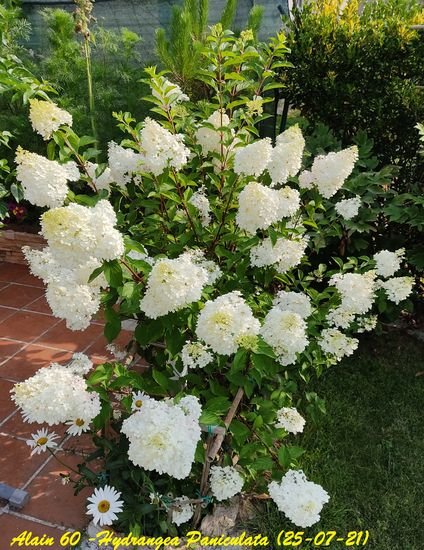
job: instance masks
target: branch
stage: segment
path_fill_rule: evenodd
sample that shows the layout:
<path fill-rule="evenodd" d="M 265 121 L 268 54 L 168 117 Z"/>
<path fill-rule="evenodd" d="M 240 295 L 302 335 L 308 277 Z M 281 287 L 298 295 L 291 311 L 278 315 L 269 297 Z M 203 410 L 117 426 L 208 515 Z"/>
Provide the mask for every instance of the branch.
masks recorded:
<path fill-rule="evenodd" d="M 239 388 L 230 408 L 224 421 L 226 429 L 229 427 L 237 411 L 239 405 L 244 395 L 244 390 L 241 388 Z M 216 434 L 215 439 L 211 448 L 207 455 L 207 461 L 212 462 L 215 458 L 223 442 L 225 436 L 225 432 L 223 433 L 221 432 Z"/>

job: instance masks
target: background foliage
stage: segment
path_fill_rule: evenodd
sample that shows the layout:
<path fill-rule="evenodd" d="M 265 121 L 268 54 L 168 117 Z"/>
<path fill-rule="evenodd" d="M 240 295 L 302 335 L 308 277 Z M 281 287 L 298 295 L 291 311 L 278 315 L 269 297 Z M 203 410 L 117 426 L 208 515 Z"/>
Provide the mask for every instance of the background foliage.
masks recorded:
<path fill-rule="evenodd" d="M 424 119 L 424 102 L 422 61 L 424 54 L 424 39 L 418 32 L 411 29 L 411 25 L 424 22 L 424 15 L 421 3 L 415 0 L 375 2 L 365 3 L 362 13 L 358 13 L 358 0 L 350 0 L 339 15 L 341 2 L 337 0 L 320 0 L 306 4 L 302 12 L 296 12 L 293 22 L 289 24 L 288 45 L 291 50 L 289 59 L 294 66 L 283 75 L 288 97 L 308 119 L 325 122 L 344 143 L 350 143 L 358 130 L 366 131 L 375 143 L 375 150 L 382 164 L 400 165 L 399 183 L 405 191 L 423 181 L 423 163 L 418 157 L 418 135 L 414 128 L 416 123 Z"/>
<path fill-rule="evenodd" d="M 371 2 L 365 4 L 363 11 L 359 13 L 357 0 L 349 0 L 342 11 L 340 0 L 320 0 L 306 4 L 302 12 L 296 12 L 293 21 L 288 23 L 288 45 L 291 51 L 288 57 L 293 66 L 283 72 L 282 78 L 286 88 L 284 95 L 314 124 L 321 122 L 327 125 L 342 144 L 346 145 L 357 139 L 358 132 L 365 132 L 371 140 L 380 166 L 389 165 L 396 166 L 397 170 L 390 186 L 391 202 L 384 211 L 385 218 L 377 217 L 389 247 L 406 246 L 409 260 L 419 269 L 424 268 L 424 259 L 420 246 L 423 236 L 421 209 L 423 205 L 421 197 L 424 183 L 424 162 L 419 153 L 420 145 L 416 124 L 424 119 L 424 99 L 422 61 L 424 57 L 424 36 L 411 28 L 412 24 L 423 23 L 424 15 L 421 4 L 414 0 Z"/>

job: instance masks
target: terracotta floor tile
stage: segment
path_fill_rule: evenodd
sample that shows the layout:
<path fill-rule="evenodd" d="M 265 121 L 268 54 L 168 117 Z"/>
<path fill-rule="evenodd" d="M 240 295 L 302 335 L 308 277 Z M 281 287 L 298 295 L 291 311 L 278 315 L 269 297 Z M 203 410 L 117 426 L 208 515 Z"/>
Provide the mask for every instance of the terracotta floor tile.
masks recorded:
<path fill-rule="evenodd" d="M 104 357 L 108 360 L 112 360 L 113 358 L 112 354 L 106 349 L 108 343 L 105 337 L 102 335 L 88 348 L 87 353 L 88 355 L 92 354 L 100 357 Z M 129 342 L 133 337 L 133 332 L 125 331 L 121 331 L 117 339 L 112 342 L 119 349 L 123 349 Z"/>
<path fill-rule="evenodd" d="M 25 306 L 25 310 L 37 312 L 52 315 L 52 311 L 44 295 L 42 295 L 42 296 L 29 305 Z"/>
<path fill-rule="evenodd" d="M 68 362 L 72 356 L 72 352 L 46 348 L 42 346 L 32 344 L 27 346 L 21 351 L 0 366 L 0 377 L 9 378 L 18 381 L 22 381 L 35 374 L 36 371 L 43 367 L 46 367 L 55 362 L 62 364 Z"/>
<path fill-rule="evenodd" d="M 0 264 L 0 281 L 7 282 L 16 282 L 21 278 L 28 274 L 28 267 L 24 265 L 18 264 L 3 263 Z"/>
<path fill-rule="evenodd" d="M 60 439 L 56 439 L 56 443 L 60 444 L 68 426 L 64 425 L 50 426 L 46 424 L 30 423 L 24 421 L 19 410 L 15 415 L 8 419 L 5 423 L 0 426 L 0 433 L 3 435 L 12 435 L 29 439 L 33 433 L 43 428 L 47 428 L 49 432 L 53 432 L 60 436 Z"/>
<path fill-rule="evenodd" d="M 43 469 L 27 488 L 27 490 L 30 494 L 30 499 L 28 503 L 24 508 L 24 513 L 30 515 L 58 524 L 80 529 L 86 526 L 91 518 L 86 513 L 87 497 L 92 494 L 92 489 L 88 488 L 83 489 L 76 497 L 74 491 L 72 484 L 63 485 L 60 474 L 65 473 L 74 474 L 53 458 Z M 81 462 L 81 457 L 65 455 L 61 453 L 60 458 L 64 462 L 74 468 Z"/>
<path fill-rule="evenodd" d="M 43 289 L 24 285 L 12 284 L 0 291 L 0 305 L 12 307 L 21 308 L 32 302 L 44 294 Z"/>
<path fill-rule="evenodd" d="M 31 274 L 27 271 L 23 276 L 19 277 L 14 281 L 20 283 L 18 284 L 23 284 L 28 285 L 39 288 L 44 288 L 45 286 L 44 282 L 40 279 L 36 277 Z"/>
<path fill-rule="evenodd" d="M 1 322 L 12 315 L 12 314 L 16 313 L 16 310 L 11 308 L 8 308 L 0 306 L 0 322 Z"/>
<path fill-rule="evenodd" d="M 107 355 L 102 356 L 99 356 L 91 355 L 88 351 L 87 354 L 95 366 L 102 364 L 106 362 L 111 361 L 111 357 L 110 355 L 106 356 Z"/>
<path fill-rule="evenodd" d="M 83 434 L 80 436 L 76 436 L 72 437 L 65 442 L 62 446 L 66 450 L 76 454 L 82 455 L 86 455 L 96 450 L 96 448 L 93 443 L 91 435 L 87 434 Z"/>
<path fill-rule="evenodd" d="M 24 531 L 32 532 L 33 536 L 42 537 L 43 534 L 54 538 L 54 544 L 50 546 L 37 547 L 33 546 L 27 546 L 27 548 L 34 548 L 34 550 L 38 548 L 47 548 L 51 550 L 64 550 L 64 547 L 60 545 L 60 539 L 64 533 L 63 531 L 42 525 L 41 524 L 6 513 L 0 517 L 1 531 L 1 539 L 4 548 L 9 548 L 12 539 Z M 16 548 L 18 543 L 16 542 L 12 548 Z"/>
<path fill-rule="evenodd" d="M 50 316 L 32 312 L 27 312 L 19 311 L 0 323 L 0 337 L 14 339 L 26 342 L 30 342 L 34 340 L 47 330 L 57 323 L 57 319 Z"/>
<path fill-rule="evenodd" d="M 21 350 L 24 345 L 26 345 L 21 342 L 17 342 L 13 340 L 5 339 L 0 339 L 0 365 L 8 358 L 20 350 Z"/>
<path fill-rule="evenodd" d="M 29 446 L 24 442 L 5 435 L 0 435 L 0 447 L 2 451 L 0 455 L 0 480 L 5 483 L 14 487 L 22 487 L 28 481 L 31 476 L 49 456 L 44 453 L 30 456 L 31 450 Z"/>
<path fill-rule="evenodd" d="M 13 383 L 5 380 L 0 379 L 0 422 L 12 413 L 16 408 L 16 407 L 12 401 L 10 395 L 10 391 L 13 387 Z"/>
<path fill-rule="evenodd" d="M 82 351 L 97 339 L 102 332 L 103 328 L 99 325 L 90 325 L 85 331 L 72 331 L 66 328 L 65 322 L 62 321 L 39 338 L 36 343 L 39 345 L 46 345 L 52 347 L 74 351 Z"/>

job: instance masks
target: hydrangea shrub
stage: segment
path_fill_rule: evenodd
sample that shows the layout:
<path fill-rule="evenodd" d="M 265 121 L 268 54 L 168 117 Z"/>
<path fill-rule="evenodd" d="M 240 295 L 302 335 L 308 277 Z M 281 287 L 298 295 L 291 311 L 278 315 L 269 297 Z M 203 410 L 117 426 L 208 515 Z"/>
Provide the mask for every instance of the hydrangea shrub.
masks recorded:
<path fill-rule="evenodd" d="M 310 169 L 301 171 L 306 153 L 303 135 L 296 125 L 279 135 L 274 145 L 269 138 L 258 139 L 257 124 L 263 117 L 264 92 L 279 86 L 274 77 L 284 61 L 284 37 L 280 34 L 267 45 L 254 46 L 252 34 L 246 31 L 238 38 L 218 25 L 213 27 L 203 54 L 209 67 L 199 75 L 210 91 L 210 100 L 193 104 L 180 88 L 153 68 L 147 70 L 153 117 L 137 123 L 128 112 L 115 114 L 125 137 L 121 144 L 110 143 L 107 165 L 94 163 L 93 138 L 77 136 L 68 125 L 57 127 L 56 106 L 43 105 L 41 123 L 32 111 L 31 118 L 35 131 L 52 138 L 47 147 L 47 157 L 37 161 L 30 152 L 17 151 L 18 175 L 25 192 L 35 204 L 49 208 L 41 217 L 41 231 L 48 243 L 44 251 L 25 250 L 33 274 L 45 280 L 50 308 L 74 330 L 84 330 L 101 305 L 106 313 L 105 335 L 113 342 L 123 326 L 135 328 L 127 356 L 94 368 L 85 356 L 77 354 L 67 366 L 54 364 L 14 387 L 13 397 L 28 422 L 69 423 L 68 434 L 91 433 L 97 450 L 84 461 L 75 480 L 77 490 L 88 484 L 96 488 L 88 511 L 100 525 L 113 521 L 124 531 L 172 532 L 191 521 L 196 524 L 210 503 L 225 501 L 241 492 L 250 496 L 269 494 L 286 517 L 302 528 L 314 524 L 330 495 L 301 472 L 303 450 L 295 439 L 323 402 L 305 387 L 310 378 L 354 352 L 359 342 L 357 334 L 376 327 L 375 299 L 401 302 L 412 290 L 412 278 L 395 276 L 403 264 L 403 251 L 381 251 L 373 257 L 338 258 L 337 250 L 326 250 L 330 262 L 322 264 L 320 253 L 336 227 L 361 214 L 361 196 L 352 196 L 345 185 L 359 157 L 356 146 L 316 157 Z M 36 432 L 29 445 L 54 451 L 55 436 Z M 98 475 L 90 466 L 90 461 L 101 457 L 105 470 Z M 144 368 L 132 365 L 137 352 L 147 361 Z"/>

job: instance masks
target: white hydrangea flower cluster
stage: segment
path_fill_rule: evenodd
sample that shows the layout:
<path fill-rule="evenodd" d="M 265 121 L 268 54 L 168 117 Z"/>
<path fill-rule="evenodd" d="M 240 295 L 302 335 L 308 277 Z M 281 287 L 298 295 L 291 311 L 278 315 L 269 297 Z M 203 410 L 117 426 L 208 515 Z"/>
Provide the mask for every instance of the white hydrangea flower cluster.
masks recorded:
<path fill-rule="evenodd" d="M 210 488 L 213 495 L 217 501 L 222 501 L 230 498 L 241 492 L 244 482 L 242 475 L 232 466 L 221 467 L 217 466 L 212 466 L 210 470 Z"/>
<path fill-rule="evenodd" d="M 404 259 L 405 253 L 405 249 L 401 248 L 393 252 L 386 250 L 382 250 L 375 254 L 373 257 L 376 263 L 376 269 L 377 275 L 381 276 L 385 278 L 393 276 L 396 272 L 400 269 L 401 263 Z"/>
<path fill-rule="evenodd" d="M 310 171 L 304 171 L 299 176 L 299 186 L 303 188 L 311 188 L 314 183 L 321 195 L 328 199 L 332 197 L 343 185 L 346 179 L 351 174 L 358 159 L 358 149 L 356 145 L 351 147 L 337 152 L 331 152 L 326 155 L 321 155 L 315 158 Z"/>
<path fill-rule="evenodd" d="M 12 399 L 21 410 L 24 420 L 28 422 L 46 423 L 51 426 L 79 418 L 89 424 L 100 412 L 101 407 L 99 395 L 95 392 L 88 391 L 86 382 L 82 376 L 76 372 L 77 366 L 67 367 L 54 363 L 47 367 L 41 368 L 34 375 L 23 382 L 16 384 L 12 390 Z"/>
<path fill-rule="evenodd" d="M 346 329 L 355 321 L 356 315 L 363 315 L 371 309 L 374 301 L 375 293 L 377 287 L 375 279 L 376 272 L 372 270 L 364 274 L 351 273 L 337 274 L 330 279 L 330 285 L 335 285 L 342 298 L 341 304 L 328 312 L 326 319 L 331 326 Z"/>
<path fill-rule="evenodd" d="M 270 237 L 265 239 L 259 244 L 251 248 L 250 255 L 250 262 L 252 266 L 261 267 L 273 265 L 279 274 L 283 274 L 298 265 L 304 255 L 307 244 L 307 238 L 305 236 L 291 239 L 278 238 L 274 246 Z"/>
<path fill-rule="evenodd" d="M 372 330 L 376 327 L 378 319 L 377 315 L 371 315 L 373 316 L 364 317 L 357 320 L 358 327 L 356 332 L 361 333 L 368 332 Z"/>
<path fill-rule="evenodd" d="M 78 352 L 73 354 L 71 361 L 66 365 L 66 368 L 75 374 L 82 376 L 86 375 L 93 367 L 93 363 L 92 362 L 87 355 L 83 353 Z"/>
<path fill-rule="evenodd" d="M 326 319 L 330 326 L 346 329 L 354 322 L 356 317 L 355 313 L 349 310 L 345 309 L 341 306 L 337 306 L 339 307 L 330 310 L 326 317 Z"/>
<path fill-rule="evenodd" d="M 284 428 L 287 432 L 295 434 L 303 432 L 304 427 L 305 423 L 305 419 L 299 413 L 296 408 L 292 407 L 283 407 L 277 411 L 277 418 L 278 422 L 274 425 L 278 428 Z"/>
<path fill-rule="evenodd" d="M 160 259 L 156 261 L 150 273 L 145 294 L 140 303 L 140 308 L 149 317 L 155 319 L 166 314 L 183 308 L 193 302 L 198 301 L 201 297 L 203 287 L 210 283 L 211 271 L 207 269 L 195 254 L 189 251 L 184 253 L 175 259 Z"/>
<path fill-rule="evenodd" d="M 56 161 L 48 159 L 35 153 L 24 150 L 19 146 L 17 149 L 15 158 L 17 165 L 16 175 L 17 179 L 22 185 L 24 193 L 24 198 L 33 204 L 42 207 L 54 208 L 62 205 L 69 191 L 67 183 L 70 181 L 77 181 L 81 178 L 77 165 L 72 161 L 65 164 L 60 164 Z"/>
<path fill-rule="evenodd" d="M 209 348 L 200 342 L 193 342 L 189 341 L 184 344 L 181 352 L 181 356 L 183 365 L 185 370 L 187 369 L 204 368 L 213 361 L 213 354 L 209 352 Z"/>
<path fill-rule="evenodd" d="M 330 280 L 330 284 L 336 287 L 341 296 L 342 300 L 341 308 L 345 311 L 355 314 L 365 314 L 371 309 L 374 301 L 375 291 L 375 271 L 371 270 L 363 274 L 354 273 L 334 274 Z"/>
<path fill-rule="evenodd" d="M 120 257 L 124 251 L 122 235 L 115 227 L 117 220 L 116 215 L 110 203 L 106 200 L 100 200 L 92 209 L 72 202 L 69 206 L 52 209 L 43 214 L 41 218 L 42 235 L 46 238 L 51 250 L 57 250 L 75 258 L 75 263 L 79 265 L 85 260 L 93 258 L 100 262 L 104 260 L 112 260 Z"/>
<path fill-rule="evenodd" d="M 66 256 L 64 252 L 51 250 L 48 247 L 40 251 L 24 247 L 23 251 L 33 274 L 38 277 L 42 278 L 47 285 L 46 292 L 46 298 L 55 316 L 66 320 L 67 327 L 73 330 L 83 330 L 88 326 L 93 315 L 98 311 L 100 304 L 100 289 L 108 286 L 103 274 L 90 283 L 87 282 L 90 275 L 100 264 L 96 259 L 90 259 L 80 265 L 74 265 L 75 258 Z"/>
<path fill-rule="evenodd" d="M 303 319 L 307 319 L 311 315 L 312 311 L 312 307 L 310 298 L 305 293 L 299 292 L 288 291 L 280 290 L 276 295 L 273 301 L 273 305 L 278 307 L 283 310 L 288 310 L 298 314 Z"/>
<path fill-rule="evenodd" d="M 285 514 L 288 519 L 298 526 L 304 528 L 309 527 L 319 521 L 322 508 L 329 500 L 329 495 L 321 486 L 307 480 L 302 470 L 289 470 L 284 476 L 279 484 L 275 480 L 269 484 L 269 493 L 272 499 L 276 504 L 279 510 Z"/>
<path fill-rule="evenodd" d="M 307 326 L 304 320 L 299 314 L 288 310 L 282 310 L 279 306 L 274 306 L 267 314 L 260 332 L 263 338 L 273 349 L 277 356 L 277 360 L 281 365 L 286 366 L 295 363 L 297 353 L 302 353 L 308 344 Z"/>
<path fill-rule="evenodd" d="M 297 174 L 301 167 L 302 159 L 305 143 L 302 133 L 298 125 L 291 127 L 277 137 L 276 142 L 276 148 L 272 147 L 270 138 L 266 138 L 236 149 L 234 161 L 234 172 L 241 175 L 258 177 L 267 169 L 272 181 L 272 186 L 285 183 L 289 177 Z"/>
<path fill-rule="evenodd" d="M 220 128 L 227 128 L 231 122 L 224 110 L 216 110 L 205 122 L 214 127 L 202 126 L 198 128 L 195 134 L 196 140 L 201 146 L 203 155 L 206 156 L 209 152 L 217 153 L 221 153 L 221 145 L 222 145 L 224 155 L 227 150 L 221 143 L 221 135 Z M 222 138 L 225 140 L 225 133 Z M 233 130 L 231 133 L 234 134 Z"/>
<path fill-rule="evenodd" d="M 166 109 L 174 105 L 182 102 L 189 101 L 189 97 L 185 94 L 181 90 L 180 86 L 170 81 L 163 76 L 159 76 L 156 78 L 156 82 L 160 90 L 157 90 L 155 87 L 151 87 L 152 95 L 157 99 L 162 102 L 162 107 Z"/>
<path fill-rule="evenodd" d="M 272 181 L 272 185 L 281 184 L 285 183 L 289 177 L 295 176 L 301 168 L 303 154 L 305 143 L 302 133 L 298 125 L 294 125 L 289 128 L 278 136 L 276 140 L 276 147 L 273 149 L 270 161 L 267 167 L 269 173 Z"/>
<path fill-rule="evenodd" d="M 92 318 L 98 311 L 100 307 L 100 290 L 97 285 L 85 284 L 76 285 L 72 282 L 68 281 L 64 281 L 60 283 L 49 283 L 46 289 L 46 299 L 52 311 L 54 316 L 66 320 L 66 326 L 71 330 L 83 330 L 88 327 Z"/>
<path fill-rule="evenodd" d="M 143 152 L 143 171 L 150 172 L 157 176 L 163 173 L 168 166 L 172 167 L 177 171 L 181 169 L 187 162 L 190 152 L 183 142 L 183 135 L 179 134 L 174 135 L 151 118 L 146 117 L 143 128 L 140 133 L 141 141 Z"/>
<path fill-rule="evenodd" d="M 60 108 L 53 102 L 35 99 L 29 99 L 30 109 L 29 118 L 33 129 L 42 136 L 44 140 L 49 140 L 54 132 L 58 130 L 61 125 L 72 126 L 72 115 L 67 111 Z"/>
<path fill-rule="evenodd" d="M 336 328 L 327 328 L 322 331 L 321 337 L 318 341 L 319 345 L 324 352 L 333 356 L 337 361 L 341 360 L 345 356 L 350 356 L 357 349 L 359 342 L 357 338 L 348 337 Z"/>
<path fill-rule="evenodd" d="M 100 304 L 100 289 L 108 286 L 103 276 L 99 277 L 88 283 L 91 273 L 100 266 L 102 261 L 119 258 L 124 253 L 123 236 L 115 229 L 116 217 L 112 207 L 108 201 L 100 200 L 93 209 L 73 203 L 68 206 L 52 209 L 43 214 L 41 222 L 43 235 L 47 240 L 49 246 L 40 251 L 24 247 L 23 251 L 29 263 L 31 271 L 35 276 L 42 278 L 47 285 L 46 298 L 55 316 L 66 320 L 67 326 L 72 330 L 82 330 L 87 328 L 93 315 L 98 311 Z"/>
<path fill-rule="evenodd" d="M 335 204 L 335 208 L 336 212 L 346 220 L 349 220 L 353 218 L 358 215 L 359 209 L 361 205 L 361 200 L 359 196 L 353 197 L 355 198 L 345 199 L 340 201 Z"/>
<path fill-rule="evenodd" d="M 248 336 L 253 336 L 259 334 L 260 324 L 254 317 L 251 309 L 242 297 L 240 291 L 234 291 L 218 297 L 212 301 L 207 301 L 197 320 L 196 334 L 198 338 L 202 340 L 214 351 L 219 354 L 228 355 L 235 353 L 240 345 L 240 340 Z"/>
<path fill-rule="evenodd" d="M 115 182 L 120 186 L 125 187 L 130 182 L 134 172 L 140 171 L 143 160 L 143 156 L 141 154 L 137 153 L 131 149 L 125 148 L 112 141 L 108 145 L 108 161 L 112 179 Z"/>
<path fill-rule="evenodd" d="M 218 265 L 212 260 L 207 260 L 204 256 L 204 252 L 199 249 L 192 249 L 185 253 L 189 254 L 194 264 L 201 266 L 206 272 L 208 277 L 207 285 L 214 285 L 217 280 L 222 276 L 222 272 Z"/>
<path fill-rule="evenodd" d="M 270 138 L 264 138 L 254 142 L 243 147 L 235 148 L 234 165 L 234 171 L 238 174 L 242 175 L 259 177 L 267 167 L 271 161 L 273 149 Z"/>
<path fill-rule="evenodd" d="M 194 506 L 190 503 L 190 499 L 186 496 L 182 496 L 174 499 L 172 510 L 171 519 L 172 523 L 174 523 L 178 526 L 190 520 L 194 513 Z"/>
<path fill-rule="evenodd" d="M 96 172 L 98 168 L 98 163 L 87 162 L 85 168 L 88 175 L 91 179 L 90 185 L 95 190 L 99 191 L 104 189 L 109 191 L 111 183 L 115 181 L 112 175 L 112 170 L 107 166 L 100 175 L 96 176 Z"/>
<path fill-rule="evenodd" d="M 206 190 L 205 186 L 202 186 L 192 195 L 188 202 L 194 206 L 198 210 L 201 222 L 204 227 L 206 227 L 211 223 L 210 204 L 206 194 Z"/>
<path fill-rule="evenodd" d="M 182 400 L 176 405 L 170 400 L 158 401 L 144 395 L 142 407 L 123 422 L 121 431 L 127 436 L 130 442 L 128 456 L 135 465 L 160 474 L 167 474 L 177 479 L 185 479 L 190 473 L 196 448 L 201 435 L 199 423 L 201 408 L 196 398 L 190 396 L 190 400 Z"/>
<path fill-rule="evenodd" d="M 289 187 L 285 187 L 279 190 L 272 189 L 256 182 L 251 182 L 239 193 L 239 207 L 236 218 L 236 221 L 240 228 L 246 230 L 248 233 L 255 234 L 258 229 L 266 229 L 283 218 L 293 216 L 299 208 L 300 204 L 300 196 L 298 191 L 294 190 Z"/>
<path fill-rule="evenodd" d="M 378 287 L 384 289 L 385 292 L 389 300 L 390 300 L 397 304 L 404 300 L 411 294 L 414 283 L 413 277 L 405 276 L 403 277 L 395 277 L 388 279 L 385 281 L 378 281 Z"/>

